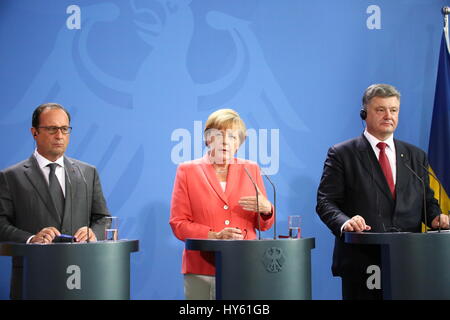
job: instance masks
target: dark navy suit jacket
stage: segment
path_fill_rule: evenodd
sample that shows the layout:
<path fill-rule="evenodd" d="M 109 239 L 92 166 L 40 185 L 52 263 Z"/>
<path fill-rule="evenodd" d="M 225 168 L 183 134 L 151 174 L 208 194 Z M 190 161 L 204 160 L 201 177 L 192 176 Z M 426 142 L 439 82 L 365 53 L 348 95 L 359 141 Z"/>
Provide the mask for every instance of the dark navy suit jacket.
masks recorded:
<path fill-rule="evenodd" d="M 341 228 L 345 221 L 355 215 L 361 215 L 365 220 L 367 225 L 372 227 L 371 232 L 388 232 L 393 230 L 405 232 L 421 232 L 421 224 L 424 220 L 424 198 L 423 183 L 406 167 L 408 166 L 420 176 L 424 182 L 426 198 L 427 225 L 440 213 L 438 203 L 435 199 L 433 191 L 429 187 L 429 179 L 426 169 L 428 164 L 425 152 L 410 144 L 394 139 L 396 154 L 396 200 L 392 197 L 386 180 L 372 147 L 365 137 L 361 136 L 336 145 L 329 149 L 318 191 L 316 210 L 321 219 L 329 228 L 336 237 L 333 258 L 332 272 L 336 276 L 362 276 L 365 272 L 368 265 L 379 264 L 379 248 L 369 245 L 350 245 L 344 243 L 341 233 Z"/>

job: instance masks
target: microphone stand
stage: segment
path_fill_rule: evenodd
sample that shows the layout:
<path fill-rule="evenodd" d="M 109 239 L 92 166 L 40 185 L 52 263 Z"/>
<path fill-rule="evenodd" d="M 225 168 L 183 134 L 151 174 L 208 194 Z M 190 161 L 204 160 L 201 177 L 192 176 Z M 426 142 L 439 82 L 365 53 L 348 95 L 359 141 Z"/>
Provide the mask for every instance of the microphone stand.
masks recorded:
<path fill-rule="evenodd" d="M 424 214 L 425 232 L 426 233 L 427 233 L 428 227 L 427 218 L 426 201 L 425 184 L 422 178 L 409 166 L 408 165 L 405 161 L 404 164 L 414 175 L 416 177 L 421 181 L 423 190 L 423 196 Z"/>
<path fill-rule="evenodd" d="M 88 193 L 88 188 L 86 180 L 83 173 L 82 172 L 81 168 L 77 165 L 76 165 L 84 182 L 85 186 L 86 203 L 87 217 L 87 243 L 90 243 L 90 231 L 89 233 L 90 226 L 89 212 Z"/>
<path fill-rule="evenodd" d="M 441 214 L 443 213 L 441 207 L 441 200 L 442 188 L 442 184 L 435 174 L 428 168 L 423 165 L 424 164 L 419 163 L 420 166 L 426 170 L 428 174 L 429 174 L 438 182 L 439 186 L 439 194 L 438 198 L 439 210 L 439 223 L 438 232 L 441 232 Z"/>
<path fill-rule="evenodd" d="M 250 174 L 245 166 L 244 165 L 244 169 L 253 185 L 255 189 L 256 195 L 257 216 L 258 224 L 258 240 L 261 240 L 261 236 L 260 219 L 259 206 L 258 189 Z"/>
<path fill-rule="evenodd" d="M 273 191 L 273 206 L 274 224 L 273 223 L 274 230 L 274 234 L 273 239 L 276 240 L 276 189 L 274 184 L 268 176 L 261 170 L 263 173 L 264 177 L 268 180 L 272 187 Z"/>
<path fill-rule="evenodd" d="M 72 186 L 69 174 L 66 172 L 67 181 L 68 181 L 70 188 L 70 228 L 71 238 L 71 242 L 72 244 L 74 240 L 73 231 L 73 193 Z"/>

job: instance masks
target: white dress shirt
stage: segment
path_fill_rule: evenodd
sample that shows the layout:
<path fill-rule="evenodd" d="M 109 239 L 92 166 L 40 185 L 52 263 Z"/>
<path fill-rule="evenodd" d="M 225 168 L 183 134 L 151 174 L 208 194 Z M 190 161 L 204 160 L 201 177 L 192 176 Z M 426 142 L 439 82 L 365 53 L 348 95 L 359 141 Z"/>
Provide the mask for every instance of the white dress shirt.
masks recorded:
<path fill-rule="evenodd" d="M 364 136 L 366 137 L 375 153 L 377 159 L 379 159 L 379 157 L 380 149 L 376 146 L 379 142 L 383 142 L 387 144 L 387 147 L 385 148 L 385 152 L 389 161 L 390 167 L 391 167 L 394 184 L 395 186 L 396 182 L 396 156 L 394 140 L 393 135 L 392 135 L 387 139 L 384 141 L 379 140 L 375 137 L 365 130 L 364 132 Z"/>
<path fill-rule="evenodd" d="M 51 163 L 57 163 L 58 165 L 55 170 L 55 174 L 61 186 L 62 191 L 65 198 L 65 176 L 64 161 L 64 157 L 62 156 L 55 161 L 53 162 L 47 159 L 38 153 L 37 148 L 34 153 L 34 155 L 42 172 L 43 172 L 45 178 L 47 182 L 48 185 L 49 183 L 49 177 L 50 169 L 47 165 Z"/>

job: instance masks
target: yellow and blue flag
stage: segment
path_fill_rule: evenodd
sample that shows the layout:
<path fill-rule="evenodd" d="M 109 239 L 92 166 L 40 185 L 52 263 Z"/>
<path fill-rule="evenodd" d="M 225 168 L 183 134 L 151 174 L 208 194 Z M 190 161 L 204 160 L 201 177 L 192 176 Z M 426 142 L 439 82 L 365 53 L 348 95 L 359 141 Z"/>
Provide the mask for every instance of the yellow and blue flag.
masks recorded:
<path fill-rule="evenodd" d="M 450 189 L 450 55 L 445 32 L 443 32 L 441 44 L 435 95 L 434 105 L 431 128 L 428 153 L 430 168 L 433 173 L 443 184 L 440 188 L 438 181 L 430 175 L 430 184 L 435 193 L 435 198 L 439 200 L 442 212 L 448 214 L 450 210 L 450 203 L 449 199 Z"/>

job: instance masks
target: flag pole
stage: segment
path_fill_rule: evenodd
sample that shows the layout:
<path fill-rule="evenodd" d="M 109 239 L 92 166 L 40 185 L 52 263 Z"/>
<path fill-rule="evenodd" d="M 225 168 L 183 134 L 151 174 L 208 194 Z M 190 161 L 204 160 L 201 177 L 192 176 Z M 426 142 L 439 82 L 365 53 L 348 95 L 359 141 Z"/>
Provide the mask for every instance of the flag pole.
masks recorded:
<path fill-rule="evenodd" d="M 444 17 L 444 32 L 446 40 L 447 48 L 447 49 L 450 53 L 449 35 L 449 31 L 448 33 L 449 28 L 448 23 L 448 16 L 450 13 L 450 7 L 446 6 L 442 8 L 442 13 Z"/>

